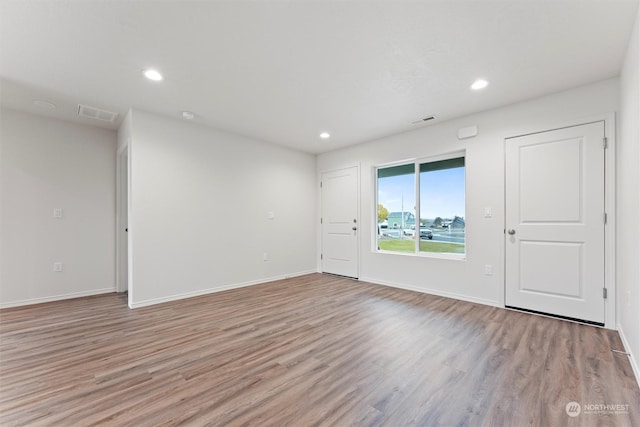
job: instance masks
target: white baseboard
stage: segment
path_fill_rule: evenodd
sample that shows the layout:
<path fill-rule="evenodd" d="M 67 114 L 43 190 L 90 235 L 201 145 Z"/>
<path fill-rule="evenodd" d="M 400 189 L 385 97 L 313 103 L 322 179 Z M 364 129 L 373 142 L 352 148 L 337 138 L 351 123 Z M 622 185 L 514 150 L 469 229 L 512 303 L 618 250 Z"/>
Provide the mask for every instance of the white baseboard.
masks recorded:
<path fill-rule="evenodd" d="M 7 308 L 51 302 L 82 297 L 97 295 L 108 293 L 115 293 L 116 291 L 115 287 L 111 288 L 108 288 L 72 293 L 56 295 L 45 297 L 22 300 L 5 303 L 0 303 L 0 309 Z"/>
<path fill-rule="evenodd" d="M 307 271 L 291 273 L 277 276 L 270 277 L 252 281 L 230 284 L 220 286 L 191 292 L 176 294 L 164 297 L 151 299 L 137 302 L 130 304 L 130 308 L 134 309 L 157 304 L 179 300 L 223 291 L 261 284 L 267 283 L 275 281 L 316 273 L 315 269 Z M 132 294 L 135 295 L 135 286 Z"/>
<path fill-rule="evenodd" d="M 449 298 L 496 307 L 502 307 L 499 302 L 495 301 L 471 297 L 464 295 L 436 290 L 392 282 L 382 281 L 377 279 L 364 277 L 360 277 L 359 280 L 375 284 L 403 289 L 433 295 Z"/>
<path fill-rule="evenodd" d="M 637 383 L 640 388 L 640 367 L 638 364 L 637 360 L 634 355 L 624 333 L 622 326 L 618 323 L 617 329 L 625 350 L 629 355 L 629 360 Z"/>

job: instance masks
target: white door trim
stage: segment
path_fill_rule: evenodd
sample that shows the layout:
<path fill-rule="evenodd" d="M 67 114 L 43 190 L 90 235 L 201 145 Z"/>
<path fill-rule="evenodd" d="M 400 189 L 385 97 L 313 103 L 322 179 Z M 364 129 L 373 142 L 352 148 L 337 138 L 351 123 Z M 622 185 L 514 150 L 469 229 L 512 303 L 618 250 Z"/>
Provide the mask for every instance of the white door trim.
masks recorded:
<path fill-rule="evenodd" d="M 361 244 L 363 233 L 366 232 L 362 222 L 361 208 L 361 164 L 359 163 L 347 164 L 338 168 L 332 169 L 320 170 L 317 172 L 318 206 L 319 207 L 317 221 L 318 226 L 317 231 L 317 271 L 321 273 L 322 271 L 322 262 L 321 255 L 323 250 L 322 227 L 321 221 L 323 209 L 322 202 L 322 194 L 321 183 L 323 175 L 330 173 L 353 168 L 357 168 L 357 201 L 357 222 L 359 231 L 357 241 L 357 259 L 356 266 L 359 278 L 361 274 L 361 257 L 362 244 Z"/>
<path fill-rule="evenodd" d="M 605 210 L 607 214 L 607 223 L 605 227 L 605 286 L 607 290 L 607 298 L 605 302 L 605 329 L 616 329 L 616 284 L 615 267 L 616 263 L 615 244 L 616 217 L 615 202 L 616 189 L 615 178 L 615 161 L 616 135 L 615 131 L 616 119 L 615 113 L 602 114 L 575 119 L 542 127 L 536 130 L 530 129 L 504 137 L 503 151 L 504 163 L 504 178 L 505 202 L 506 202 L 506 143 L 508 139 L 532 134 L 539 133 L 596 122 L 604 121 L 605 133 L 608 143 L 605 153 Z M 504 278 L 503 291 L 500 297 L 500 305 L 505 308 L 506 284 L 506 238 L 503 249 Z M 504 204 L 504 228 L 506 231 L 506 203 Z"/>

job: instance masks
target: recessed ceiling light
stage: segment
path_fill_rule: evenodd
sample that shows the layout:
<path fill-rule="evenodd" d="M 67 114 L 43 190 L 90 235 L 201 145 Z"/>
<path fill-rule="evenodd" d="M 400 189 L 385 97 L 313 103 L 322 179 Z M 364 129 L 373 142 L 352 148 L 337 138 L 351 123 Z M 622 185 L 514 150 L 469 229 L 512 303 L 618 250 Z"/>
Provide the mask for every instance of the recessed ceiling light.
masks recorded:
<path fill-rule="evenodd" d="M 144 76 L 148 79 L 154 81 L 159 81 L 163 80 L 163 76 L 156 70 L 152 69 L 148 69 L 144 71 Z"/>
<path fill-rule="evenodd" d="M 55 109 L 56 107 L 56 105 L 48 101 L 37 99 L 35 100 L 33 100 L 33 104 L 41 108 L 50 109 Z"/>
<path fill-rule="evenodd" d="M 322 132 L 319 136 L 321 137 L 319 138 L 326 139 L 330 138 L 330 134 L 327 132 Z"/>
<path fill-rule="evenodd" d="M 478 79 L 471 85 L 471 89 L 476 90 L 480 90 L 487 87 L 488 83 L 489 82 L 483 79 Z"/>
<path fill-rule="evenodd" d="M 184 111 L 181 113 L 183 118 L 186 120 L 192 120 L 195 118 L 195 114 L 192 112 L 188 111 Z"/>

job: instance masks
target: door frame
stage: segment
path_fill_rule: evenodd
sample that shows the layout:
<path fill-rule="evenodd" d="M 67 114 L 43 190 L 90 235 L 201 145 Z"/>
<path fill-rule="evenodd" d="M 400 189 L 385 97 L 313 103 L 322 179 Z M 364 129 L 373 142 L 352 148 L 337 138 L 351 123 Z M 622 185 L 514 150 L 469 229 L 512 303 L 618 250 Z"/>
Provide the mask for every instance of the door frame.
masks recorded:
<path fill-rule="evenodd" d="M 503 152 L 504 200 L 503 227 L 506 234 L 506 146 L 508 139 L 540 133 L 597 122 L 604 122 L 605 137 L 607 138 L 607 148 L 605 152 L 605 209 L 607 216 L 607 221 L 605 227 L 605 236 L 604 285 L 607 290 L 607 297 L 605 301 L 605 328 L 616 330 L 616 308 L 615 251 L 616 209 L 615 198 L 616 194 L 615 175 L 615 149 L 616 145 L 615 136 L 616 117 L 614 112 L 604 114 L 585 117 L 548 125 L 537 126 L 531 129 L 527 129 L 504 137 L 503 142 Z M 503 260 L 504 268 L 503 275 L 504 279 L 503 288 L 500 298 L 500 306 L 505 307 L 507 285 L 506 280 L 506 249 L 507 240 L 505 235 L 503 246 Z"/>
<path fill-rule="evenodd" d="M 128 291 L 129 305 L 132 293 L 130 287 L 130 254 L 129 235 L 127 232 L 125 240 L 121 231 L 124 224 L 129 224 L 130 200 L 131 189 L 130 182 L 130 153 L 129 144 L 128 144 L 118 149 L 116 159 L 116 246 L 116 291 L 121 292 Z M 122 279 L 125 274 L 128 282 L 124 283 Z M 128 263 L 121 262 L 126 255 Z M 126 223 L 124 220 L 126 216 Z"/>
<path fill-rule="evenodd" d="M 318 187 L 318 207 L 319 205 L 317 220 L 318 227 L 317 230 L 317 272 L 322 273 L 322 262 L 321 255 L 323 252 L 323 225 L 321 221 L 323 209 L 322 190 L 321 184 L 323 175 L 329 173 L 337 172 L 341 170 L 356 168 L 357 186 L 356 208 L 357 212 L 356 217 L 358 226 L 357 245 L 356 255 L 357 257 L 356 266 L 358 275 L 358 279 L 352 280 L 359 280 L 361 269 L 361 237 L 366 230 L 362 221 L 361 208 L 361 164 L 359 163 L 348 164 L 337 168 L 318 171 L 317 179 Z"/>

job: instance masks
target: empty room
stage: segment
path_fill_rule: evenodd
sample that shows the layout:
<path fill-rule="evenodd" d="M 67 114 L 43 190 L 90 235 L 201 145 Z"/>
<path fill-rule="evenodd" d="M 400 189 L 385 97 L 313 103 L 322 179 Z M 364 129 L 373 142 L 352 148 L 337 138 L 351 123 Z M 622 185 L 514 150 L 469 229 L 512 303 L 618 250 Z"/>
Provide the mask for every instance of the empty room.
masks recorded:
<path fill-rule="evenodd" d="M 408 0 L 388 1 L 0 0 L 0 426 L 246 426 L 640 426 L 640 0 Z"/>

